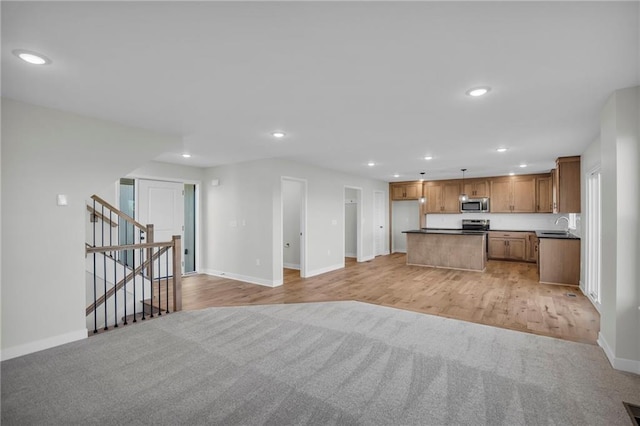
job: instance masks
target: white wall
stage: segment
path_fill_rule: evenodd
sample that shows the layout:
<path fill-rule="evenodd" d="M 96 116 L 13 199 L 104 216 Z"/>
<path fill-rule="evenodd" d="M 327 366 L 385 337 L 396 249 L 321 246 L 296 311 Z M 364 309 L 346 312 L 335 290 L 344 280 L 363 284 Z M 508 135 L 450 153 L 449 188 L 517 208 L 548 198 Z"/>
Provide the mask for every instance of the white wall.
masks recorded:
<path fill-rule="evenodd" d="M 283 180 L 282 185 L 283 225 L 283 258 L 285 267 L 295 269 L 300 269 L 300 244 L 301 220 L 302 182 L 290 180 Z"/>
<path fill-rule="evenodd" d="M 126 174 L 148 159 L 179 145 L 179 139 L 99 120 L 2 98 L 2 176 L 1 180 L 2 214 L 2 360 L 86 337 L 85 314 L 85 200 L 93 193 Z M 67 194 L 69 206 L 56 206 L 56 194 Z M 38 268 L 32 267 L 37 255 Z"/>
<path fill-rule="evenodd" d="M 397 252 L 406 253 L 406 234 L 402 233 L 403 231 L 420 229 L 420 206 L 418 200 L 409 200 L 405 201 L 392 201 L 392 233 L 393 237 L 392 246 L 392 251 Z"/>
<path fill-rule="evenodd" d="M 2 266 L 3 262 L 2 253 L 2 244 L 0 243 L 0 360 L 2 360 L 2 356 L 1 351 L 2 347 L 2 326 L 3 320 L 2 301 L 4 300 L 2 294 L 2 283 L 3 279 Z M 2 174 L 0 170 L 0 242 L 2 241 L 2 195 Z M 0 166 L 2 163 L 2 141 L 3 137 L 0 136 Z M 2 115 L 2 104 L 0 101 L 0 118 Z"/>
<path fill-rule="evenodd" d="M 343 232 L 344 208 L 344 186 L 362 187 L 362 208 L 363 216 L 362 254 L 364 261 L 373 258 L 373 190 L 388 192 L 387 182 L 367 179 L 309 165 L 281 159 L 268 159 L 211 168 L 206 171 L 206 182 L 219 178 L 220 186 L 205 185 L 204 193 L 207 216 L 205 235 L 205 265 L 207 272 L 271 286 L 282 284 L 282 233 L 281 180 L 283 176 L 307 180 L 307 275 L 311 276 L 343 267 L 344 236 Z"/>
<path fill-rule="evenodd" d="M 156 180 L 175 181 L 193 184 L 197 184 L 202 183 L 205 175 L 205 169 L 203 168 L 184 165 L 172 164 L 155 161 L 147 161 L 126 176 L 136 178 L 142 178 Z"/>
<path fill-rule="evenodd" d="M 601 326 L 599 342 L 615 368 L 640 373 L 640 312 L 638 308 L 640 304 L 640 272 L 637 264 L 640 257 L 640 232 L 637 215 L 640 210 L 640 142 L 638 126 L 640 87 L 615 91 L 605 105 L 601 117 L 602 229 L 602 263 Z"/>
<path fill-rule="evenodd" d="M 539 213 L 534 214 L 518 213 L 511 214 L 507 213 L 503 214 L 499 213 L 463 213 L 459 214 L 426 214 L 426 225 L 430 228 L 461 229 L 462 219 L 489 219 L 491 230 L 514 231 L 529 231 L 542 230 L 565 229 L 567 225 L 566 221 L 560 221 L 559 225 L 555 225 L 555 220 L 563 215 Z"/>

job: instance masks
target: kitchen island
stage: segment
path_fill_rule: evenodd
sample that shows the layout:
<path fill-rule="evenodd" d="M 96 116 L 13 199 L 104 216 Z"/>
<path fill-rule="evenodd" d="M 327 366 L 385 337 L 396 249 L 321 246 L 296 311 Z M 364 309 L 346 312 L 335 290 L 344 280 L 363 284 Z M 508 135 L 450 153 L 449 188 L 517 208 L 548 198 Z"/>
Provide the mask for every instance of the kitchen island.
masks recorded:
<path fill-rule="evenodd" d="M 407 237 L 407 265 L 413 265 L 426 266 L 477 271 L 484 271 L 486 263 L 486 231 L 471 231 L 447 229 L 421 229 L 417 230 L 403 231 Z"/>

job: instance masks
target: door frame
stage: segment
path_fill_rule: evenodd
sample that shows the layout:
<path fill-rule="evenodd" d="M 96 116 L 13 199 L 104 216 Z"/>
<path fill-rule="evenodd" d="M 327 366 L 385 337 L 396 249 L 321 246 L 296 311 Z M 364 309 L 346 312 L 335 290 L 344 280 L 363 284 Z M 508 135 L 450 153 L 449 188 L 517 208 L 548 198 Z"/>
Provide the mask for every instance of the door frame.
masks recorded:
<path fill-rule="evenodd" d="M 586 208 L 584 226 L 584 242 L 582 245 L 584 252 L 584 283 L 582 283 L 581 289 L 599 313 L 601 309 L 602 285 L 602 196 L 602 176 L 601 165 L 597 164 L 585 173 L 585 190 Z M 597 201 L 591 198 L 592 177 L 597 174 L 598 176 L 598 187 L 596 193 Z M 598 290 L 596 295 L 591 293 L 594 278 L 596 282 Z M 597 212 L 593 210 L 597 208 Z"/>
<path fill-rule="evenodd" d="M 355 190 L 357 194 L 356 225 L 356 258 L 357 262 L 363 262 L 362 247 L 362 208 L 363 188 L 349 185 L 344 185 L 342 195 L 343 200 L 342 205 L 343 209 L 342 214 L 343 222 L 342 233 L 342 250 L 343 268 L 345 265 L 344 261 L 346 253 L 345 247 L 346 243 L 345 232 L 346 225 L 344 220 L 346 213 L 346 206 L 344 201 L 346 200 L 346 190 L 349 189 Z"/>
<path fill-rule="evenodd" d="M 139 191 L 139 184 L 138 182 L 140 179 L 179 183 L 186 184 L 191 184 L 195 185 L 195 213 L 194 238 L 196 250 L 195 263 L 195 271 L 191 274 L 201 273 L 202 258 L 201 235 L 200 237 L 201 223 L 201 189 L 202 181 L 187 179 L 183 179 L 171 178 L 147 175 L 130 174 L 123 177 L 134 179 L 134 187 L 136 204 Z M 119 200 L 119 178 L 116 184 L 117 189 L 116 196 L 116 200 Z M 181 254 L 181 264 L 183 261 L 183 254 Z M 184 273 L 184 268 L 182 265 L 182 273 Z M 135 211 L 136 213 L 138 211 L 137 207 Z M 116 207 L 120 207 L 118 203 Z"/>
<path fill-rule="evenodd" d="M 198 186 L 195 184 L 187 182 L 183 182 L 183 185 L 194 185 L 194 228 L 193 232 L 195 256 L 194 257 L 194 270 L 190 272 L 185 272 L 186 262 L 183 268 L 183 275 L 193 275 L 198 273 L 197 267 L 198 263 L 199 250 L 197 245 L 198 241 L 198 232 L 197 221 L 199 212 L 198 211 L 198 203 L 197 199 L 198 195 Z M 184 228 L 183 235 L 186 235 L 186 214 L 185 216 L 185 223 Z M 182 248 L 184 252 L 186 246 L 185 241 L 182 241 Z M 186 240 L 186 236 L 182 238 Z"/>
<path fill-rule="evenodd" d="M 308 232 L 307 225 L 308 181 L 305 179 L 287 176 L 281 176 L 280 185 L 280 231 L 276 238 L 279 249 L 278 251 L 280 272 L 274 276 L 283 278 L 274 280 L 282 284 L 283 280 L 284 258 L 284 216 L 283 185 L 284 181 L 296 182 L 301 184 L 300 229 L 301 227 L 300 244 L 300 278 L 306 278 L 308 269 L 307 248 L 307 236 Z"/>

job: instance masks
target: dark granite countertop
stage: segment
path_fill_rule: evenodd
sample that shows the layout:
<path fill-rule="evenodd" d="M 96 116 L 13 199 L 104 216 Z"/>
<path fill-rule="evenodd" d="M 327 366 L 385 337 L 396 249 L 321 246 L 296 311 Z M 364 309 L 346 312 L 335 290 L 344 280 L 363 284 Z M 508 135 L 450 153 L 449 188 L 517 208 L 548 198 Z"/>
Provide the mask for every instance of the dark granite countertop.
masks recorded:
<path fill-rule="evenodd" d="M 449 229 L 425 228 L 421 228 L 423 229 L 402 231 L 404 233 L 410 233 L 433 234 L 439 234 L 462 235 L 485 235 L 487 231 L 473 230 Z"/>
<path fill-rule="evenodd" d="M 504 229 L 491 229 L 488 231 L 493 232 L 528 232 L 532 233 L 536 231 L 533 230 L 524 230 L 520 229 L 516 230 Z"/>
<path fill-rule="evenodd" d="M 561 239 L 579 239 L 581 238 L 568 232 L 555 230 L 538 230 L 534 232 L 538 238 Z"/>

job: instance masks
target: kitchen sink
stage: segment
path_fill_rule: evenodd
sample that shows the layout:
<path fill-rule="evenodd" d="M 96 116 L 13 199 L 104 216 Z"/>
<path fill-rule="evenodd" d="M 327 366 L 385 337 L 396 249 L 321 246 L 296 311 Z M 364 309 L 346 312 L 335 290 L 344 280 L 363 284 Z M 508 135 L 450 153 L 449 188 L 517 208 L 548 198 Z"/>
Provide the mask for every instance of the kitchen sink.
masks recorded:
<path fill-rule="evenodd" d="M 539 237 L 544 238 L 553 238 L 574 239 L 579 239 L 579 237 L 577 237 L 571 234 L 567 231 L 555 230 L 543 230 L 541 231 L 536 231 L 536 235 Z"/>

